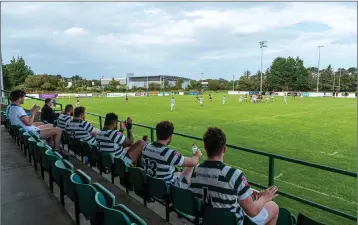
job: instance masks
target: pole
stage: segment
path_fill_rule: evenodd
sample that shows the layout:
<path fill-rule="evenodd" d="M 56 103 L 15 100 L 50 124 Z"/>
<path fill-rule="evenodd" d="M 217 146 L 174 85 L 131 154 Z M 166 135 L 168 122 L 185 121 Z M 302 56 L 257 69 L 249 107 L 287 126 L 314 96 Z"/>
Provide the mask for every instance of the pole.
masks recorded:
<path fill-rule="evenodd" d="M 235 79 L 235 75 L 233 75 L 233 92 L 234 90 L 234 85 Z"/>
<path fill-rule="evenodd" d="M 260 72 L 261 78 L 260 89 L 260 93 L 262 93 L 263 79 L 263 72 L 262 74 L 263 66 L 263 48 L 267 47 L 266 43 L 268 42 L 266 41 L 260 41 L 259 44 L 260 44 L 261 52 L 261 67 Z"/>
<path fill-rule="evenodd" d="M 333 92 L 335 92 L 335 88 L 334 90 L 335 84 L 335 71 L 333 74 Z"/>
<path fill-rule="evenodd" d="M 340 87 L 341 75 L 341 67 L 340 69 L 339 82 L 338 87 L 338 91 L 340 91 Z"/>
<path fill-rule="evenodd" d="M 325 47 L 322 45 L 318 46 L 317 46 L 319 50 L 318 65 L 317 81 L 317 88 L 316 92 L 320 91 L 319 90 L 319 79 L 320 73 L 319 69 L 320 65 L 320 51 L 321 47 Z"/>

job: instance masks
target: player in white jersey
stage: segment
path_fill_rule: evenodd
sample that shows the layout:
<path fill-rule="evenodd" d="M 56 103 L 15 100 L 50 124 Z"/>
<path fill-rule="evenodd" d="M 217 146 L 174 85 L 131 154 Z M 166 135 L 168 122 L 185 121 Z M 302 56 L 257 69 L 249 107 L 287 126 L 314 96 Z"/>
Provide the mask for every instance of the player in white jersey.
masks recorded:
<path fill-rule="evenodd" d="M 223 163 L 223 159 L 226 151 L 226 137 L 220 128 L 209 127 L 205 133 L 203 139 L 204 145 L 207 155 L 207 160 L 195 167 L 193 171 L 189 188 L 193 193 L 196 198 L 202 200 L 207 207 L 219 208 L 225 211 L 234 213 L 237 219 L 236 224 L 243 225 L 245 215 L 247 215 L 254 224 L 261 225 L 272 225 L 277 224 L 279 209 L 278 205 L 272 201 L 277 195 L 277 187 L 270 187 L 262 192 L 257 200 L 252 199 L 253 192 L 243 173 L 240 169 L 233 168 Z M 219 218 L 213 218 L 212 224 L 224 225 Z"/>
<path fill-rule="evenodd" d="M 222 99 L 222 103 L 225 104 L 226 100 L 226 96 L 224 95 Z"/>
<path fill-rule="evenodd" d="M 300 94 L 300 99 L 303 100 L 303 96 L 302 92 L 298 93 Z"/>
<path fill-rule="evenodd" d="M 253 95 L 252 99 L 252 103 L 256 103 L 257 101 L 257 96 L 255 95 Z"/>
<path fill-rule="evenodd" d="M 271 101 L 274 102 L 274 98 L 275 94 L 273 91 L 271 94 Z"/>
<path fill-rule="evenodd" d="M 243 99 L 241 95 L 239 97 L 239 103 L 242 104 Z"/>
<path fill-rule="evenodd" d="M 286 104 L 287 104 L 287 92 L 286 94 L 285 92 L 284 97 L 283 103 Z"/>
<path fill-rule="evenodd" d="M 199 97 L 199 102 L 200 106 L 203 106 L 203 97 Z"/>
<path fill-rule="evenodd" d="M 172 97 L 171 102 L 171 111 L 175 110 L 175 101 L 174 97 Z"/>
<path fill-rule="evenodd" d="M 270 97 L 268 92 L 267 91 L 265 95 L 266 103 L 270 102 L 269 101 L 269 97 Z"/>

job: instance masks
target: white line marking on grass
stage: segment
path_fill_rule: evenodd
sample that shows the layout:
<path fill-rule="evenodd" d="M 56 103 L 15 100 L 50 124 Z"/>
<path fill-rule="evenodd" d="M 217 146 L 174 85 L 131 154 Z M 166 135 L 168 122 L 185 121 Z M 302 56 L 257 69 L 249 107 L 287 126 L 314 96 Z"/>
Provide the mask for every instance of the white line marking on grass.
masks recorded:
<path fill-rule="evenodd" d="M 283 173 L 281 173 L 275 177 L 274 178 L 274 179 L 278 179 L 279 177 L 283 176 Z"/>
<path fill-rule="evenodd" d="M 347 203 L 356 205 L 358 203 L 355 201 L 351 201 L 338 196 L 330 195 L 326 193 L 316 190 L 298 185 L 294 183 L 289 182 L 278 179 L 278 178 L 284 174 L 281 173 L 274 179 L 281 182 L 295 187 L 296 188 L 302 189 L 308 191 L 331 198 L 333 198 Z M 239 168 L 241 170 L 250 172 L 262 177 L 268 178 L 269 177 L 263 174 L 250 170 L 243 168 L 238 167 L 238 166 L 226 163 L 225 164 L 227 165 L 235 168 Z M 193 152 L 171 145 L 175 148 L 185 152 L 191 153 Z"/>
<path fill-rule="evenodd" d="M 338 152 L 334 152 L 330 154 L 329 155 L 333 156 L 337 154 L 338 154 Z"/>

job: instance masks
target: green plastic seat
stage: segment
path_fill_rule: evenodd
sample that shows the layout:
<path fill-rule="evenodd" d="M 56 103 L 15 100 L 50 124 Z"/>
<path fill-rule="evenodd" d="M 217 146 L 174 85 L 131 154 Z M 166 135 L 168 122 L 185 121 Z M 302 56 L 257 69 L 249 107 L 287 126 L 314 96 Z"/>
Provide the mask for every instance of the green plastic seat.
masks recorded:
<path fill-rule="evenodd" d="M 55 152 L 52 150 L 48 150 L 45 152 L 46 158 L 47 161 L 46 161 L 49 174 L 49 178 L 50 188 L 52 192 L 53 190 L 53 182 L 55 182 L 60 188 L 60 176 L 61 176 L 58 170 L 55 170 L 55 174 L 53 171 L 54 171 L 55 164 L 57 160 L 62 159 L 62 157 L 59 153 Z"/>
<path fill-rule="evenodd" d="M 299 212 L 297 219 L 297 224 L 295 225 L 325 225 L 312 219 L 300 213 Z"/>
<path fill-rule="evenodd" d="M 59 183 L 61 204 L 65 205 L 64 204 L 64 196 L 66 195 L 70 199 L 73 201 L 75 200 L 75 188 L 70 179 L 71 175 L 74 173 L 73 169 L 74 169 L 73 165 L 66 160 L 56 160 L 55 165 L 53 173 L 56 177 L 56 181 L 58 179 L 61 181 L 55 183 Z"/>
<path fill-rule="evenodd" d="M 98 207 L 101 215 L 99 224 L 104 225 L 131 225 L 132 223 L 129 217 L 125 215 L 125 213 L 121 211 L 112 208 L 108 208 L 106 204 L 106 201 L 103 195 L 99 192 L 97 192 L 95 196 L 95 200 Z"/>
<path fill-rule="evenodd" d="M 100 184 L 98 183 L 94 183 L 92 184 L 96 189 L 97 191 L 101 193 L 104 197 L 106 202 L 106 206 L 112 208 L 115 204 L 115 196 L 107 189 Z"/>
<path fill-rule="evenodd" d="M 81 148 L 82 150 L 82 145 L 80 139 L 77 139 L 73 137 L 69 136 L 69 150 L 73 151 L 74 154 L 77 155 L 81 156 L 82 151 Z"/>
<path fill-rule="evenodd" d="M 114 170 L 116 175 L 117 173 L 120 179 L 120 183 L 122 186 L 126 188 L 126 193 L 128 194 L 131 187 L 132 186 L 129 181 L 129 175 L 128 170 L 129 166 L 127 166 L 123 160 L 119 158 L 115 157 L 114 160 Z"/>
<path fill-rule="evenodd" d="M 153 177 L 148 177 L 148 192 L 150 197 L 154 199 L 158 202 L 166 207 L 166 220 L 169 221 L 169 215 L 172 210 L 173 212 L 173 207 L 170 206 L 171 202 L 170 197 L 170 188 L 168 184 L 162 179 L 152 178 Z"/>
<path fill-rule="evenodd" d="M 26 131 L 23 135 L 24 139 L 24 150 L 23 150 L 26 157 L 27 155 L 27 153 L 29 148 L 28 143 L 28 139 L 32 136 L 27 132 Z"/>
<path fill-rule="evenodd" d="M 289 211 L 285 208 L 280 208 L 279 211 L 279 215 L 277 224 L 284 225 L 293 225 L 295 224 L 293 218 L 293 217 Z"/>
<path fill-rule="evenodd" d="M 99 173 L 103 173 L 102 172 L 106 174 L 109 173 L 111 173 L 111 181 L 114 185 L 114 178 L 118 175 L 115 172 L 114 167 L 114 163 L 112 162 L 112 158 L 110 154 L 106 152 L 100 152 L 100 163 L 102 167 L 102 171 Z"/>
<path fill-rule="evenodd" d="M 132 211 L 122 204 L 120 204 L 113 206 L 114 211 L 115 210 L 118 210 L 122 212 L 131 220 L 132 224 L 141 225 L 146 225 L 146 222 L 137 215 Z"/>
<path fill-rule="evenodd" d="M 69 138 L 67 132 L 64 130 L 62 130 L 61 140 L 62 146 L 63 150 L 64 149 L 64 145 L 67 144 L 68 146 L 68 150 L 70 149 L 69 144 Z"/>
<path fill-rule="evenodd" d="M 75 187 L 75 206 L 76 224 L 78 225 L 79 223 L 79 214 L 81 213 L 86 219 L 91 221 L 93 223 L 91 224 L 96 224 L 97 219 L 96 218 L 97 206 L 94 197 L 97 192 L 96 188 L 94 187 L 90 184 L 90 180 L 86 179 L 82 179 L 86 177 L 85 176 L 81 176 L 77 170 L 76 172 L 71 175 L 70 179 L 72 183 Z"/>
<path fill-rule="evenodd" d="M 238 223 L 237 219 L 234 213 L 231 212 L 227 209 L 208 207 L 210 206 L 204 206 L 203 217 L 203 225 L 216 225 L 220 224 L 231 225 L 237 225 Z"/>
<path fill-rule="evenodd" d="M 199 225 L 202 218 L 201 202 L 195 198 L 193 193 L 190 190 L 177 187 L 173 186 L 171 186 L 171 198 L 174 210 L 177 213 L 196 225 Z"/>
<path fill-rule="evenodd" d="M 143 200 L 144 205 L 146 205 L 148 200 L 149 200 L 148 186 L 146 173 L 145 172 L 142 168 L 135 167 L 131 167 L 129 168 L 128 169 L 129 177 L 129 181 L 133 186 L 135 194 L 141 197 Z"/>
<path fill-rule="evenodd" d="M 85 155 L 88 159 L 89 164 L 92 169 L 92 166 L 94 162 L 93 163 L 92 152 L 92 146 L 86 142 L 84 141 L 81 142 L 82 146 L 82 152 L 83 158 Z"/>
<path fill-rule="evenodd" d="M 31 164 L 32 161 L 32 157 L 35 161 L 34 155 L 35 149 L 37 145 L 38 142 L 31 136 L 28 140 L 28 159 Z M 36 160 L 34 164 L 35 169 L 37 169 L 36 162 Z"/>

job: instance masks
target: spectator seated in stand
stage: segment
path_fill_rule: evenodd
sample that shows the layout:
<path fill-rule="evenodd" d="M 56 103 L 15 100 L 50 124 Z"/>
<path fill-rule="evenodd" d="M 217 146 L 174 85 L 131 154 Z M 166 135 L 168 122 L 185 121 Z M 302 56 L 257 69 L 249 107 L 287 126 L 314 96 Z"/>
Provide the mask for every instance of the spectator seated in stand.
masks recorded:
<path fill-rule="evenodd" d="M 91 145 L 96 145 L 97 143 L 95 138 L 96 134 L 97 136 L 98 130 L 92 126 L 89 122 L 85 120 L 85 107 L 76 107 L 74 110 L 74 115 L 72 120 L 70 120 L 66 123 L 65 130 L 71 138 L 78 139 L 86 142 Z"/>
<path fill-rule="evenodd" d="M 68 121 L 69 121 L 73 118 L 71 118 L 73 115 L 73 106 L 70 104 L 68 104 L 68 106 L 67 104 L 63 113 L 59 115 L 57 122 L 57 127 L 62 128 L 60 129 L 65 129 L 65 127 Z"/>
<path fill-rule="evenodd" d="M 46 139 L 47 143 L 55 150 L 59 152 L 64 156 L 67 156 L 61 148 L 60 146 L 61 134 L 61 129 L 53 126 L 52 124 L 45 124 L 45 125 L 41 122 L 34 122 L 34 118 L 38 112 L 41 107 L 34 105 L 31 111 L 31 116 L 28 116 L 24 110 L 20 105 L 24 103 L 26 93 L 21 90 L 16 90 L 11 92 L 10 96 L 12 100 L 12 103 L 8 111 L 8 116 L 12 125 L 18 125 L 22 127 L 26 132 L 32 132 L 36 135 L 43 139 Z"/>
<path fill-rule="evenodd" d="M 201 155 L 200 149 L 197 151 L 193 157 L 184 157 L 179 153 L 172 149 L 168 147 L 172 140 L 172 136 L 174 131 L 174 127 L 172 123 L 168 121 L 162 121 L 156 125 L 156 131 L 157 141 L 147 144 L 144 148 L 142 152 L 142 157 L 141 161 L 145 170 L 147 175 L 159 179 L 163 179 L 166 183 L 171 184 L 175 186 L 183 188 L 187 188 L 190 182 L 190 178 L 192 174 L 194 168 L 199 162 Z M 175 166 L 185 167 L 182 172 L 175 172 Z"/>
<path fill-rule="evenodd" d="M 236 214 L 238 222 L 237 224 L 242 225 L 246 214 L 255 224 L 260 225 L 268 224 L 269 225 L 276 225 L 279 211 L 278 205 L 272 201 L 277 195 L 277 187 L 271 187 L 260 193 L 260 197 L 255 201 L 251 198 L 253 192 L 241 170 L 228 166 L 223 163 L 223 158 L 226 151 L 226 137 L 220 128 L 208 128 L 203 137 L 204 145 L 207 155 L 207 160 L 202 163 L 194 169 L 191 179 L 190 189 L 198 199 L 202 199 L 205 205 L 215 208 L 224 208 Z"/>
<path fill-rule="evenodd" d="M 54 124 L 54 123 L 57 118 L 57 117 L 56 113 L 52 107 L 53 105 L 52 100 L 51 98 L 47 98 L 46 100 L 45 98 L 45 103 L 41 110 L 41 121 L 46 121 L 47 123 Z"/>
<path fill-rule="evenodd" d="M 108 113 L 105 118 L 104 127 L 97 135 L 96 138 L 99 148 L 100 152 L 108 152 L 111 156 L 114 163 L 114 157 L 121 158 L 127 165 L 131 165 L 136 162 L 141 153 L 143 148 L 146 143 L 142 140 L 138 140 L 135 144 L 133 140 L 132 127 L 132 121 L 129 117 L 125 123 L 120 123 L 120 129 L 118 132 L 118 116 L 113 113 Z M 127 132 L 127 138 L 123 133 L 126 128 Z"/>

